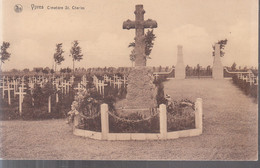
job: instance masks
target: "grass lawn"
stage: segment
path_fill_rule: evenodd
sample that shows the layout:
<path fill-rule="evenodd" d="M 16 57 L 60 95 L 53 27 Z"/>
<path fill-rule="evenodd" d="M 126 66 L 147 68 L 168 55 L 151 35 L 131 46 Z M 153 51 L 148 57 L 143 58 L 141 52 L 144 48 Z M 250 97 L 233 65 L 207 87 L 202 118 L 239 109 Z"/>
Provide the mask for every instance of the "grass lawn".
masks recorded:
<path fill-rule="evenodd" d="M 66 124 L 64 119 L 39 121 L 20 121 L 20 120 L 0 122 L 0 143 L 0 157 L 4 159 L 67 159 L 78 160 L 103 159 L 108 160 L 112 159 L 121 160 L 156 160 L 160 159 L 167 160 L 257 160 L 258 138 L 258 120 L 257 109 L 258 105 L 250 97 L 246 96 L 237 88 L 233 85 L 231 80 L 195 79 L 177 80 L 173 79 L 164 83 L 165 87 L 165 93 L 170 94 L 173 99 L 178 100 L 183 98 L 187 98 L 193 101 L 197 98 L 203 98 L 203 111 L 204 115 L 203 126 L 203 134 L 199 136 L 193 137 L 181 138 L 173 140 L 145 141 L 102 141 L 74 136 L 72 133 L 72 128 Z"/>

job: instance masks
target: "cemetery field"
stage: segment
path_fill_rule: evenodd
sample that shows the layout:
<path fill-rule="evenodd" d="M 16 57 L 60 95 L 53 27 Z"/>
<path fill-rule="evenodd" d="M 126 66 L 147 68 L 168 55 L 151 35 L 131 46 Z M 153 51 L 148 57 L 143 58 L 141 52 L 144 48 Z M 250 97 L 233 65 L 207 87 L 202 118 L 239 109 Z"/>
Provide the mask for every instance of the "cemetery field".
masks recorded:
<path fill-rule="evenodd" d="M 1 150 L 0 157 L 4 159 L 48 159 L 97 160 L 101 159 L 108 160 L 186 160 L 257 160 L 258 138 L 258 114 L 257 104 L 252 97 L 244 95 L 242 91 L 233 84 L 231 79 L 216 80 L 210 79 L 191 79 L 179 80 L 174 79 L 164 82 L 165 93 L 171 95 L 173 100 L 189 99 L 193 101 L 197 98 L 203 98 L 203 134 L 199 136 L 193 137 L 181 138 L 172 140 L 144 141 L 102 141 L 79 137 L 73 135 L 71 126 L 67 125 L 64 119 L 33 121 L 24 121 L 20 120 L 8 121 L 1 121 L 0 130 L 1 140 L 0 148 Z"/>

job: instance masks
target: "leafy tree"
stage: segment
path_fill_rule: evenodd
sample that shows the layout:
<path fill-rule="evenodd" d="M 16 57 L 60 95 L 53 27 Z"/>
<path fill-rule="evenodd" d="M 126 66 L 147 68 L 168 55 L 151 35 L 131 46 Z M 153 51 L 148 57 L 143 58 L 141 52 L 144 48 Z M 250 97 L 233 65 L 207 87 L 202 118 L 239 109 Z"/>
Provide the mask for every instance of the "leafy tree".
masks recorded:
<path fill-rule="evenodd" d="M 40 71 L 44 70 L 41 68 L 37 68 L 35 69 L 36 73 L 42 72 Z"/>
<path fill-rule="evenodd" d="M 154 33 L 153 34 L 153 30 L 150 31 L 149 29 L 145 35 L 145 49 L 146 59 L 151 59 L 150 54 L 152 50 L 154 44 L 153 41 L 154 41 L 156 37 Z"/>
<path fill-rule="evenodd" d="M 23 72 L 27 73 L 31 71 L 27 68 L 26 68 L 22 70 L 24 71 Z"/>
<path fill-rule="evenodd" d="M 52 68 L 50 71 L 51 74 L 54 74 L 54 70 Z"/>
<path fill-rule="evenodd" d="M 65 60 L 63 55 L 62 55 L 64 52 L 62 48 L 62 43 L 58 43 L 60 44 L 56 44 L 56 53 L 55 51 L 53 58 L 54 56 L 55 68 L 55 72 L 56 70 L 57 65 L 60 65 L 62 61 L 63 62 Z"/>
<path fill-rule="evenodd" d="M 67 73 L 71 73 L 72 69 L 71 71 L 71 68 L 67 67 L 66 71 Z"/>
<path fill-rule="evenodd" d="M 70 51 L 71 55 L 70 56 L 72 57 L 73 61 L 73 73 L 74 71 L 74 65 L 75 61 L 81 61 L 79 60 L 83 59 L 83 55 L 81 53 L 81 47 L 77 45 L 79 45 L 79 44 L 77 40 L 76 39 L 73 43 L 73 45 Z"/>
<path fill-rule="evenodd" d="M 134 48 L 131 52 L 130 57 L 130 59 L 132 63 L 132 68 L 135 61 L 136 56 Z"/>
<path fill-rule="evenodd" d="M 231 70 L 234 71 L 236 70 L 236 63 L 234 62 L 231 67 Z"/>
<path fill-rule="evenodd" d="M 153 30 L 148 30 L 145 34 L 145 51 L 146 59 L 151 59 L 150 55 L 154 44 L 153 41 L 154 41 L 156 37 L 154 33 L 153 34 Z M 133 65 L 134 60 L 135 62 L 135 57 L 136 57 L 134 49 L 131 52 L 130 57 L 131 62 L 132 60 L 132 67 Z M 131 42 L 128 46 L 128 47 L 132 47 L 134 48 L 135 46 L 135 42 Z"/>
<path fill-rule="evenodd" d="M 42 71 L 44 74 L 48 74 L 50 70 L 47 66 L 46 69 L 45 67 Z"/>
<path fill-rule="evenodd" d="M 2 46 L 1 47 L 1 48 L 0 57 L 1 55 L 0 60 L 1 58 L 0 71 L 2 68 L 2 64 L 6 62 L 5 61 L 9 59 L 11 54 L 8 52 L 7 53 L 7 49 L 10 47 L 10 43 L 8 42 L 3 42 Z"/>
<path fill-rule="evenodd" d="M 198 76 L 199 79 L 200 76 L 200 71 L 201 67 L 198 63 L 197 66 L 197 68 L 196 68 Z"/>
<path fill-rule="evenodd" d="M 222 58 L 225 54 L 224 49 L 226 45 L 228 40 L 226 39 L 224 40 L 220 40 L 216 43 L 219 44 L 220 44 L 220 55 Z M 212 46 L 213 50 L 213 56 L 215 56 L 215 46 Z"/>
<path fill-rule="evenodd" d="M 159 68 L 159 72 L 163 71 L 162 70 L 162 66 L 160 64 Z"/>

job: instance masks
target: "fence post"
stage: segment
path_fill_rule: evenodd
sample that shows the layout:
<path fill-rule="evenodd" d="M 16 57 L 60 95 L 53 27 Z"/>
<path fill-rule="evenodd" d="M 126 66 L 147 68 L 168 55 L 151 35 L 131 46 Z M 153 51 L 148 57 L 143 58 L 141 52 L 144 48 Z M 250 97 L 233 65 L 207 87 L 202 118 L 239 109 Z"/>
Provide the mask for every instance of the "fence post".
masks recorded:
<path fill-rule="evenodd" d="M 201 98 L 197 98 L 195 104 L 195 125 L 196 129 L 200 129 L 201 131 L 202 134 L 202 116 L 203 112 L 202 107 L 202 100 Z"/>
<path fill-rule="evenodd" d="M 74 128 L 78 126 L 80 121 L 80 116 L 78 115 L 80 114 L 74 116 L 74 118 L 73 125 L 74 123 Z"/>
<path fill-rule="evenodd" d="M 8 104 L 11 105 L 11 101 L 10 90 L 10 84 L 8 80 L 7 84 L 8 88 Z"/>
<path fill-rule="evenodd" d="M 108 105 L 106 104 L 102 104 L 101 107 L 101 128 L 102 136 L 102 140 L 107 140 L 108 136 L 107 138 L 109 131 L 109 125 L 108 110 Z"/>
<path fill-rule="evenodd" d="M 162 139 L 166 139 L 167 137 L 167 121 L 166 110 L 166 106 L 165 104 L 161 104 L 159 107 L 160 121 L 160 132 Z"/>
<path fill-rule="evenodd" d="M 48 113 L 51 113 L 51 94 L 48 98 Z"/>
<path fill-rule="evenodd" d="M 22 114 L 22 89 L 23 88 L 19 87 L 19 111 L 20 117 Z"/>

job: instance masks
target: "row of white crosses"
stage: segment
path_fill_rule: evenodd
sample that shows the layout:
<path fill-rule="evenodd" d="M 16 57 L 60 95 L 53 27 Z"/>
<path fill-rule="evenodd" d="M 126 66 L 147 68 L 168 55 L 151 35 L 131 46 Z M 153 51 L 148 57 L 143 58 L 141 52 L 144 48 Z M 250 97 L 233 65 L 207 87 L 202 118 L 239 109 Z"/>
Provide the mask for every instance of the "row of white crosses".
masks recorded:
<path fill-rule="evenodd" d="M 41 87 L 49 81 L 51 81 L 54 88 L 58 91 L 61 90 L 62 94 L 66 94 L 69 93 L 70 89 L 74 82 L 74 78 L 76 77 L 72 76 L 70 77 L 69 81 L 67 81 L 65 80 L 63 75 L 59 77 L 55 77 L 54 74 L 52 77 L 46 78 L 42 76 L 40 76 L 37 78 L 34 77 L 33 80 L 30 80 L 29 78 L 29 85 L 32 91 L 34 87 L 35 82 L 36 83 L 40 85 L 40 87 Z M 51 113 L 51 94 L 48 98 L 48 112 Z M 56 103 L 60 102 L 59 101 L 59 97 L 58 92 L 56 92 Z"/>
<path fill-rule="evenodd" d="M 5 95 L 5 91 L 7 91 L 8 104 L 11 105 L 11 91 L 13 91 L 13 96 L 14 98 L 17 94 L 19 97 L 19 110 L 20 116 L 22 113 L 22 105 L 24 97 L 24 96 L 26 93 L 25 91 L 24 93 L 25 87 L 25 82 L 24 77 L 15 79 L 14 77 L 10 79 L 9 77 L 5 77 L 5 76 L 0 80 L 1 84 L 0 86 L 2 90 L 2 96 L 4 100 Z M 17 88 L 19 88 L 18 92 L 17 89 Z"/>
<path fill-rule="evenodd" d="M 80 82 L 78 83 L 77 87 L 73 88 L 78 91 L 82 89 L 87 87 L 87 83 L 88 83 L 87 79 L 85 75 L 83 75 Z M 73 79 L 74 79 L 74 78 L 73 77 Z"/>
<path fill-rule="evenodd" d="M 9 81 L 9 77 L 5 77 L 5 75 L 0 81 L 0 87 L 2 90 L 2 96 L 4 99 L 5 95 L 5 91 L 7 91 L 8 97 L 8 103 L 10 106 L 11 102 L 11 91 L 13 91 L 14 98 L 17 94 L 19 97 L 19 110 L 20 116 L 22 113 L 22 105 L 24 97 L 24 96 L 26 93 L 25 91 L 24 93 L 25 87 L 25 82 L 24 75 L 21 79 L 19 76 L 16 80 L 14 77 L 10 80 Z M 62 90 L 62 93 L 66 93 L 65 94 L 69 92 L 69 87 L 72 86 L 72 85 L 74 81 L 74 76 L 71 77 L 69 82 L 65 80 L 63 76 L 59 78 L 55 78 L 54 76 L 47 78 L 43 76 L 40 76 L 36 77 L 31 77 L 27 78 L 29 79 L 28 85 L 31 92 L 31 95 L 34 88 L 35 88 L 35 84 L 37 84 L 41 87 L 49 81 L 53 81 L 52 84 L 55 85 L 57 90 Z M 48 100 L 48 108 L 50 113 L 51 111 L 51 95 Z M 56 93 L 56 102 L 58 102 L 58 93 Z M 32 100 L 32 104 L 34 104 L 33 102 Z M 19 91 L 18 89 L 19 87 Z"/>
<path fill-rule="evenodd" d="M 106 83 L 107 81 L 110 85 L 110 87 L 113 82 L 113 84 L 114 89 L 117 85 L 118 89 L 122 87 L 123 84 L 124 86 L 125 87 L 127 83 L 127 79 L 125 75 L 124 74 L 123 78 L 119 77 L 118 76 L 114 74 L 113 77 L 113 79 L 109 77 L 106 75 L 103 76 Z"/>
<path fill-rule="evenodd" d="M 248 72 L 250 73 L 248 73 L 245 75 L 241 73 L 238 74 L 238 78 L 246 81 L 247 82 L 251 84 L 249 85 L 258 85 L 258 76 L 256 76 L 252 73 Z"/>
<path fill-rule="evenodd" d="M 103 98 L 105 94 L 105 86 L 107 86 L 107 83 L 106 85 L 105 80 L 99 80 L 94 74 L 93 79 L 93 83 L 95 86 L 97 90 L 101 95 L 102 93 Z"/>

